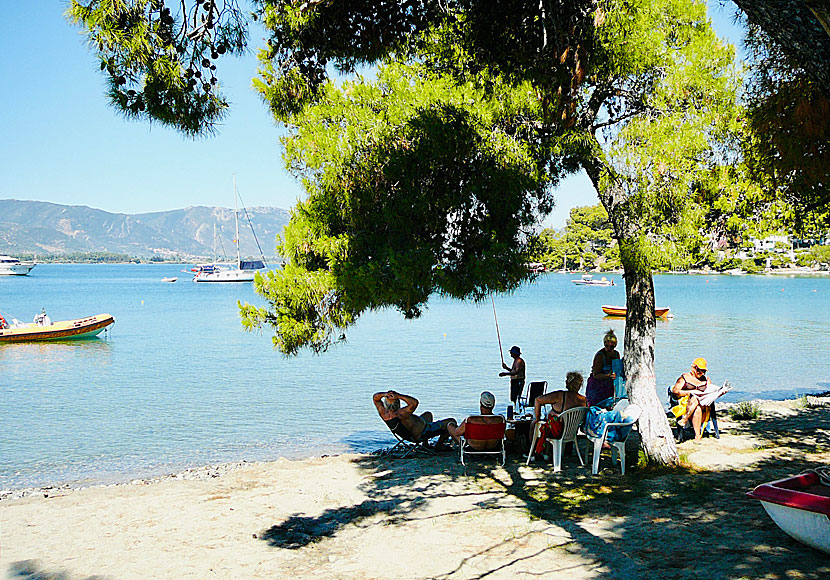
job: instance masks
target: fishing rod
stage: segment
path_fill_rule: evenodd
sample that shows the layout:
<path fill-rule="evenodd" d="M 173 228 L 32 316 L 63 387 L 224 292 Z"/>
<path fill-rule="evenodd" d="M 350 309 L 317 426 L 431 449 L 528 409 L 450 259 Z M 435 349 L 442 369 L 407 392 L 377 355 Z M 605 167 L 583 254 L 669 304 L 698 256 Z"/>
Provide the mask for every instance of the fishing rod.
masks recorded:
<path fill-rule="evenodd" d="M 493 307 L 494 317 L 498 340 L 499 346 L 500 355 L 502 364 L 503 366 L 505 364 L 503 356 L 503 350 L 501 342 L 500 335 L 499 326 L 496 311 L 494 300 L 491 295 L 491 300 Z"/>

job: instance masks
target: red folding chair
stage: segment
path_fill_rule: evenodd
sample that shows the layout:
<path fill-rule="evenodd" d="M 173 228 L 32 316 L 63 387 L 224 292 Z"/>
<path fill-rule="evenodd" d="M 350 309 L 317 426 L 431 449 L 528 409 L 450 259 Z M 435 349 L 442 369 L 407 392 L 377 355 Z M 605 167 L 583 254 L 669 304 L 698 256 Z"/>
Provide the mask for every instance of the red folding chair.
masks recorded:
<path fill-rule="evenodd" d="M 501 455 L 501 465 L 504 465 L 506 458 L 505 447 L 504 442 L 505 438 L 506 422 L 503 416 L 499 415 L 495 415 L 501 421 L 490 423 L 475 422 L 486 418 L 495 417 L 492 415 L 476 415 L 466 418 L 464 433 L 461 437 L 460 456 L 462 465 L 466 465 L 465 460 L 465 455 Z M 473 440 L 477 441 L 492 440 L 499 440 L 499 449 L 487 450 L 475 450 L 467 444 Z"/>

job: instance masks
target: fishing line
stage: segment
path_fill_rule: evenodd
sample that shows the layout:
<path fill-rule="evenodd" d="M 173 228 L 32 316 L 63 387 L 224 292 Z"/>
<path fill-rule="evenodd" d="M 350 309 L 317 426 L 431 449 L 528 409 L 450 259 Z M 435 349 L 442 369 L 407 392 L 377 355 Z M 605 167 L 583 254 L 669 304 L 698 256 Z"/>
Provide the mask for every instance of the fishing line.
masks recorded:
<path fill-rule="evenodd" d="M 503 356 L 503 351 L 500 336 L 499 325 L 497 317 L 495 305 L 493 297 L 491 295 L 491 300 L 493 307 L 494 317 L 498 340 L 500 354 L 502 365 L 505 364 Z"/>

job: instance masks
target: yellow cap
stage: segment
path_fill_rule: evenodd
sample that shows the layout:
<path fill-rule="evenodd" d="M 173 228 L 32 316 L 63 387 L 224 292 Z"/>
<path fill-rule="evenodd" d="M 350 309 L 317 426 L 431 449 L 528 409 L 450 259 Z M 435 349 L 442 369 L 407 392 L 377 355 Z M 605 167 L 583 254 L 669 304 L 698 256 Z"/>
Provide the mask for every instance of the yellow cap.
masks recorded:
<path fill-rule="evenodd" d="M 703 358 L 696 358 L 692 363 L 692 365 L 700 370 L 707 370 L 707 361 Z"/>

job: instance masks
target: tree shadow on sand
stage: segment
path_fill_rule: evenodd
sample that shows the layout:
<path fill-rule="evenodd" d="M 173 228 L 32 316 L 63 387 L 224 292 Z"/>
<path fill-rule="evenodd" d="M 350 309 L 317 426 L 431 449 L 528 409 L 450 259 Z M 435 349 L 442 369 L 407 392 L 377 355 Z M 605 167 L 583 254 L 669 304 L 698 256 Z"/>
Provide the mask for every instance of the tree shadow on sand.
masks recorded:
<path fill-rule="evenodd" d="M 384 513 L 389 523 L 394 524 L 400 522 L 403 516 L 417 509 L 424 500 L 417 498 L 409 498 L 403 501 L 399 499 L 379 501 L 367 500 L 358 505 L 326 510 L 319 516 L 309 517 L 296 514 L 289 517 L 284 521 L 268 529 L 261 537 L 272 546 L 287 549 L 297 549 L 311 543 L 332 535 L 345 524 L 357 524 L 363 520 L 379 513 Z"/>
<path fill-rule="evenodd" d="M 58 571 L 48 571 L 43 569 L 38 561 L 34 560 L 24 560 L 11 563 L 8 570 L 8 577 L 10 580 L 14 579 L 37 580 L 80 580 L 79 578 L 71 576 L 64 572 Z M 88 577 L 82 580 L 105 580 L 105 576 L 100 576 L 96 575 Z"/>
<path fill-rule="evenodd" d="M 826 556 L 789 538 L 768 517 L 758 501 L 746 497 L 746 492 L 766 481 L 787 477 L 818 466 L 830 459 L 829 409 L 803 409 L 795 416 L 765 416 L 748 423 L 731 423 L 723 433 L 750 435 L 763 458 L 748 466 L 715 471 L 695 468 L 632 468 L 622 477 L 617 469 L 607 469 L 592 477 L 589 466 L 580 467 L 574 455 L 567 455 L 563 472 L 553 473 L 549 465 L 526 467 L 521 457 L 513 457 L 504 468 L 482 461 L 465 472 L 455 455 L 403 461 L 374 456 L 357 457 L 356 463 L 368 476 L 362 487 L 368 497 L 385 497 L 384 501 L 367 500 L 358 505 L 329 510 L 316 517 L 296 515 L 270 528 L 263 539 L 275 547 L 295 549 L 332 536 L 346 525 L 358 525 L 379 513 L 384 514 L 384 523 L 401 525 L 425 519 L 450 518 L 454 512 L 432 513 L 418 508 L 435 500 L 458 495 L 474 496 L 474 510 L 495 510 L 517 505 L 527 511 L 528 520 L 549 524 L 563 531 L 561 542 L 554 547 L 582 553 L 597 576 L 616 578 L 830 578 L 830 562 Z M 552 558 L 540 559 L 541 551 L 505 556 L 502 545 L 497 564 L 477 578 L 502 570 L 538 574 Z M 459 563 L 436 578 L 457 578 L 465 562 Z M 468 556 L 473 559 L 500 547 L 494 544 Z M 687 442 L 680 452 L 700 449 Z M 702 446 L 719 444 L 714 440 L 704 440 Z"/>

